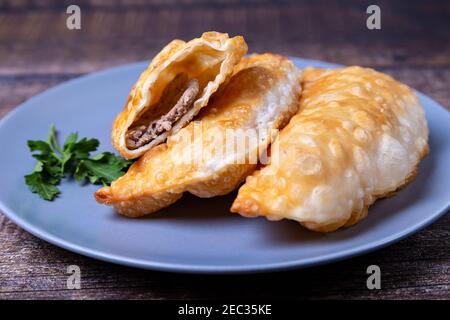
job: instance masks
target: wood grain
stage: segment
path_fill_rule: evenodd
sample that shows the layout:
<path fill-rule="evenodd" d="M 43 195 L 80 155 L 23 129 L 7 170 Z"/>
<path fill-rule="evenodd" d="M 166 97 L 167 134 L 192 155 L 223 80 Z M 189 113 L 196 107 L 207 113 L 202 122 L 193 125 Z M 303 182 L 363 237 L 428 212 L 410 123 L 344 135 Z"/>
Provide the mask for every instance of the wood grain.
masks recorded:
<path fill-rule="evenodd" d="M 339 298 L 353 299 L 390 298 L 448 298 L 449 289 L 450 255 L 447 243 L 442 239 L 448 239 L 450 216 L 446 215 L 430 227 L 388 248 L 360 257 L 326 266 L 294 271 L 251 275 L 229 276 L 186 275 L 146 271 L 111 265 L 73 254 L 53 246 L 21 230 L 4 217 L 0 217 L 0 239 L 2 246 L 0 253 L 0 298 L 90 298 L 94 299 L 107 298 L 203 299 L 212 298 L 287 298 L 320 299 Z M 382 271 L 382 289 L 373 291 L 366 289 L 366 267 L 371 264 L 378 264 Z M 66 267 L 72 264 L 80 265 L 82 275 L 81 290 L 67 290 L 66 285 L 67 278 Z"/>
<path fill-rule="evenodd" d="M 82 11 L 82 31 L 68 31 L 65 26 L 67 1 L 47 0 L 32 1 L 0 0 L 0 118 L 30 97 L 48 88 L 72 78 L 98 70 L 131 62 L 149 59 L 173 38 L 189 39 L 207 30 L 215 30 L 244 35 L 252 52 L 271 51 L 289 55 L 340 63 L 370 66 L 389 74 L 432 97 L 450 111 L 450 35 L 449 31 L 450 3 L 445 1 L 408 1 L 407 5 L 398 1 L 376 1 L 382 10 L 382 30 L 370 31 L 365 27 L 365 10 L 372 1 L 280 1 L 270 0 L 250 1 L 156 0 L 148 1 L 92 0 L 78 1 Z M 103 299 L 178 299 L 253 298 L 345 299 L 450 299 L 450 215 L 446 215 L 427 228 L 396 244 L 370 254 L 325 266 L 286 272 L 236 276 L 185 275 L 146 271 L 117 266 L 80 256 L 51 245 L 27 233 L 0 213 L 0 299 L 73 299 L 80 298 Z M 366 290 L 366 267 L 375 263 L 382 268 L 382 290 Z M 82 290 L 68 290 L 66 268 L 72 264 L 80 265 L 82 274 Z"/>

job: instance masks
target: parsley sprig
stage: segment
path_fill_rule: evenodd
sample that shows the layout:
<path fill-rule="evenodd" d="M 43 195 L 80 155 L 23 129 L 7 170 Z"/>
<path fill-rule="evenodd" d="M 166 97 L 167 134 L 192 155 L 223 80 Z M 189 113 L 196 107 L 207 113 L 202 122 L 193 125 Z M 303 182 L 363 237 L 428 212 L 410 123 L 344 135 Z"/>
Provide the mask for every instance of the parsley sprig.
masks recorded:
<path fill-rule="evenodd" d="M 58 143 L 56 131 L 54 125 L 52 125 L 46 141 L 40 140 L 29 140 L 27 143 L 31 152 L 37 152 L 32 155 L 37 161 L 36 165 L 31 173 L 25 176 L 25 181 L 31 191 L 46 200 L 51 201 L 60 194 L 60 190 L 56 187 L 64 177 L 69 177 L 73 176 L 77 181 L 88 181 L 93 184 L 98 184 L 109 185 L 111 182 L 124 174 L 132 162 L 128 161 L 109 152 L 102 152 L 90 158 L 90 153 L 96 151 L 99 145 L 99 141 L 93 138 L 91 139 L 83 138 L 78 140 L 78 133 L 72 133 L 67 136 L 62 148 Z"/>

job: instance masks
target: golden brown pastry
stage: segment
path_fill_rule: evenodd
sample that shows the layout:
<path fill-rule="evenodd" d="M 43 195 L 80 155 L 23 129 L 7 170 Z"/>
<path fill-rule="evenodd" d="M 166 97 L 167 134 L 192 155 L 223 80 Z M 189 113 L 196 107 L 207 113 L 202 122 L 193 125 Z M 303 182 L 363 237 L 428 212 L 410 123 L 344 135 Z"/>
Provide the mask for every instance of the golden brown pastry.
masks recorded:
<path fill-rule="evenodd" d="M 124 109 L 117 117 L 113 125 L 112 134 L 113 145 L 122 156 L 129 159 L 139 157 L 153 147 L 165 141 L 167 137 L 175 133 L 183 127 L 207 104 L 210 97 L 231 75 L 234 67 L 247 51 L 247 46 L 242 36 L 229 38 L 227 34 L 215 32 L 206 32 L 200 37 L 187 42 L 179 40 L 172 41 L 153 59 L 148 67 L 140 76 L 130 93 Z"/>
<path fill-rule="evenodd" d="M 112 183 L 110 187 L 105 187 L 96 192 L 95 196 L 98 202 L 114 206 L 121 214 L 132 217 L 137 217 L 153 212 L 170 205 L 182 196 L 186 191 L 203 198 L 225 194 L 235 189 L 256 167 L 258 160 L 264 156 L 273 134 L 272 130 L 282 127 L 298 109 L 298 97 L 300 93 L 300 72 L 288 58 L 270 54 L 263 54 L 243 58 L 236 68 L 231 80 L 215 94 L 206 108 L 197 116 L 196 120 L 168 138 L 167 143 L 159 145 L 149 151 L 130 167 L 127 173 Z M 244 144 L 240 144 L 235 140 L 244 137 Z"/>
<path fill-rule="evenodd" d="M 296 220 L 309 229 L 326 233 L 356 223 L 367 215 L 368 207 L 378 198 L 391 195 L 395 190 L 411 181 L 416 175 L 419 162 L 428 152 L 428 130 L 423 108 L 412 90 L 389 76 L 360 66 L 333 70 L 307 69 L 304 74 L 303 91 L 298 114 L 294 116 L 275 141 L 272 150 L 275 161 L 247 178 L 230 210 L 249 217 L 264 216 L 271 220 L 288 219 Z"/>

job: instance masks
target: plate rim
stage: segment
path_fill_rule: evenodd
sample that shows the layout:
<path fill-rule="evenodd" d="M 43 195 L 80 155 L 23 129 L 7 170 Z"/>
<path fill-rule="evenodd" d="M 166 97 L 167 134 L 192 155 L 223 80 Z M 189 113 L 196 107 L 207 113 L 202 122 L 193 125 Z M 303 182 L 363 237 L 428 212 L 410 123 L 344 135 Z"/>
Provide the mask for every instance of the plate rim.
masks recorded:
<path fill-rule="evenodd" d="M 401 231 L 363 245 L 311 258 L 303 258 L 281 262 L 252 264 L 232 266 L 228 265 L 217 265 L 187 264 L 168 262 L 153 261 L 138 259 L 92 249 L 74 244 L 60 237 L 53 235 L 41 228 L 36 227 L 16 214 L 0 200 L 0 210 L 3 214 L 17 225 L 34 236 L 63 249 L 85 256 L 107 262 L 125 266 L 157 271 L 202 274 L 237 274 L 270 272 L 297 269 L 327 264 L 362 255 L 385 247 L 401 240 L 421 230 L 431 224 L 446 213 L 450 208 L 450 197 L 442 207 L 414 225 Z M 32 107 L 31 103 L 35 97 L 50 94 L 55 90 L 59 90 L 62 87 L 94 77 L 121 71 L 127 69 L 148 64 L 148 61 L 140 61 L 97 71 L 77 77 L 61 83 L 35 95 L 20 104 L 4 116 L 0 121 L 0 128 L 20 111 Z M 290 60 L 315 65 L 320 64 L 331 68 L 342 67 L 343 65 L 317 60 L 289 56 Z M 417 90 L 413 89 L 421 99 L 428 100 L 438 108 L 450 113 L 439 103 L 430 97 Z"/>
<path fill-rule="evenodd" d="M 395 243 L 421 230 L 431 224 L 446 213 L 450 208 L 450 202 L 424 220 L 400 232 L 360 246 L 313 258 L 293 260 L 285 262 L 251 264 L 243 266 L 217 265 L 213 266 L 207 266 L 200 264 L 186 264 L 152 261 L 132 258 L 115 254 L 106 253 L 73 244 L 59 237 L 52 235 L 48 232 L 35 227 L 26 221 L 10 211 L 0 201 L 0 210 L 12 221 L 26 231 L 40 239 L 59 247 L 81 255 L 107 262 L 124 266 L 157 271 L 199 274 L 238 274 L 259 273 L 299 269 L 328 264 L 355 257 L 380 249 Z"/>

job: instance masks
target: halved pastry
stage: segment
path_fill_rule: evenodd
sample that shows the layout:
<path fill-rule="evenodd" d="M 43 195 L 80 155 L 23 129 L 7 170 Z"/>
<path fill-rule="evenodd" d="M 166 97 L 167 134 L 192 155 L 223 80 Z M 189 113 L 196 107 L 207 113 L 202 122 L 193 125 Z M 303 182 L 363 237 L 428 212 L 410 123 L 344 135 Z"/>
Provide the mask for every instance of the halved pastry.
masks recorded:
<path fill-rule="evenodd" d="M 127 173 L 112 183 L 110 187 L 103 187 L 94 194 L 98 202 L 113 206 L 123 215 L 137 217 L 153 212 L 170 205 L 182 196 L 186 191 L 200 197 L 211 197 L 228 193 L 235 189 L 256 167 L 259 160 L 266 157 L 266 150 L 277 129 L 283 126 L 297 110 L 300 91 L 300 72 L 288 58 L 270 54 L 264 54 L 242 58 L 229 82 L 214 95 L 209 104 L 198 116 L 195 120 L 174 135 L 168 138 L 167 143 L 159 145 L 149 151 L 130 167 Z"/>
<path fill-rule="evenodd" d="M 210 97 L 231 75 L 234 67 L 247 51 L 247 46 L 242 36 L 229 38 L 227 34 L 215 32 L 206 32 L 200 37 L 187 42 L 179 40 L 172 41 L 153 59 L 148 67 L 140 76 L 137 82 L 132 88 L 124 109 L 117 117 L 113 125 L 112 134 L 113 145 L 122 156 L 128 159 L 139 157 L 153 147 L 165 141 L 167 137 L 175 133 L 183 127 L 207 104 Z"/>
<path fill-rule="evenodd" d="M 280 133 L 272 148 L 274 158 L 278 160 L 247 177 L 246 182 L 240 189 L 230 211 L 249 217 L 264 216 L 271 220 L 288 219 L 296 220 L 309 229 L 326 233 L 356 223 L 367 215 L 368 207 L 378 198 L 391 195 L 398 189 L 414 179 L 420 161 L 428 152 L 428 129 L 423 109 L 415 93 L 408 87 L 396 81 L 389 76 L 360 66 L 334 70 L 308 69 L 304 71 L 303 88 L 299 112 Z"/>

